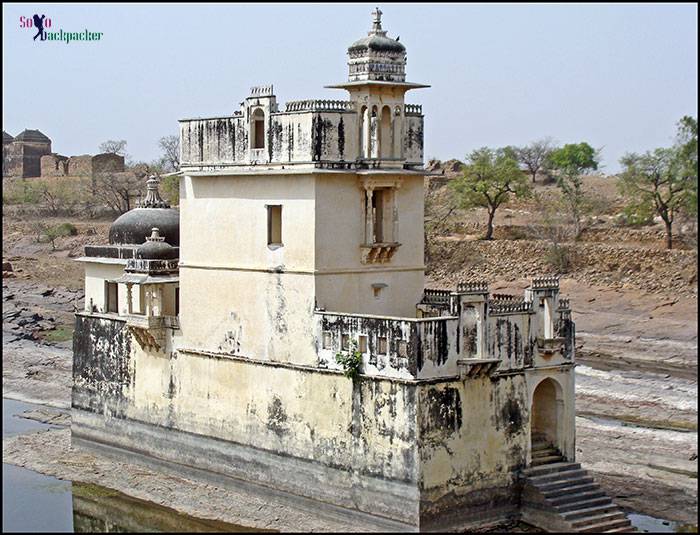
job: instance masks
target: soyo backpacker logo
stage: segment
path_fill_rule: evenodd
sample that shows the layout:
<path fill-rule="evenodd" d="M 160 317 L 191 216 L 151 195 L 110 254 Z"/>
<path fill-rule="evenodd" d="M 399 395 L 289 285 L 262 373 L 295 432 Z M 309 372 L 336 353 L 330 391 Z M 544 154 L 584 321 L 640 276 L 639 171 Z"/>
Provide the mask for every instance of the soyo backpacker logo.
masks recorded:
<path fill-rule="evenodd" d="M 57 42 L 62 41 L 68 43 L 72 41 L 98 41 L 103 37 L 103 32 L 98 32 L 90 31 L 86 29 L 82 31 L 65 31 L 61 29 L 54 31 L 46 31 L 54 26 L 52 19 L 43 14 L 41 15 L 35 14 L 31 17 L 20 16 L 20 28 L 26 28 L 37 32 L 33 36 L 33 41 L 52 41 Z"/>

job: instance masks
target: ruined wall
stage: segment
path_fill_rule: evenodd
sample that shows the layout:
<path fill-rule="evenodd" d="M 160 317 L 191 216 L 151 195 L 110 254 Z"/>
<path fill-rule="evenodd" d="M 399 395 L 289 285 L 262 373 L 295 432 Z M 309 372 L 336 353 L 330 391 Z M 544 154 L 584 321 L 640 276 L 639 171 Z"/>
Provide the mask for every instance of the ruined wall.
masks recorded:
<path fill-rule="evenodd" d="M 91 177 L 93 173 L 92 156 L 90 155 L 82 155 L 78 156 L 70 156 L 68 163 L 68 174 L 72 176 L 86 176 Z"/>
<path fill-rule="evenodd" d="M 533 359 L 536 352 L 536 342 L 532 328 L 533 315 L 525 313 L 511 314 L 495 314 L 491 313 L 488 319 L 487 330 L 486 347 L 488 358 L 497 358 L 501 360 L 500 369 L 519 369 L 533 364 Z"/>
<path fill-rule="evenodd" d="M 40 163 L 41 169 L 41 177 L 60 177 L 68 175 L 68 157 L 57 154 L 49 154 L 41 157 Z"/>
<path fill-rule="evenodd" d="M 125 168 L 124 163 L 124 156 L 111 153 L 101 153 L 92 157 L 92 173 L 119 172 L 123 172 Z"/>

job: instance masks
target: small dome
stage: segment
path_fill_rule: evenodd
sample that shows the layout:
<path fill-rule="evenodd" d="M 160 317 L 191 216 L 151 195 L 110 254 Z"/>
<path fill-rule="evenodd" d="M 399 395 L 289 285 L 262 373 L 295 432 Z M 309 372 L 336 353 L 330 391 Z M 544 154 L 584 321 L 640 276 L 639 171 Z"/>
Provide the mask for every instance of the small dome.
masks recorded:
<path fill-rule="evenodd" d="M 38 130 L 32 130 L 26 129 L 14 138 L 15 141 L 36 142 L 50 143 L 51 140 L 48 137 Z"/>
<path fill-rule="evenodd" d="M 178 251 L 166 242 L 164 237 L 161 236 L 158 228 L 153 228 L 151 235 L 146 238 L 146 242 L 137 248 L 136 253 L 136 259 L 155 260 L 166 260 L 178 258 Z"/>
<path fill-rule="evenodd" d="M 148 190 L 146 197 L 141 207 L 133 209 L 123 214 L 112 223 L 109 233 L 109 243 L 115 245 L 136 245 L 143 244 L 145 239 L 150 236 L 153 228 L 159 229 L 161 235 L 165 236 L 165 241 L 172 246 L 179 246 L 179 211 L 169 206 L 160 196 L 158 190 L 158 180 L 151 176 L 147 182 Z"/>
<path fill-rule="evenodd" d="M 378 52 L 384 51 L 398 53 L 404 53 L 406 50 L 404 45 L 394 39 L 378 34 L 376 35 L 371 35 L 356 41 L 348 49 L 349 52 L 359 52 L 365 50 L 370 50 Z"/>

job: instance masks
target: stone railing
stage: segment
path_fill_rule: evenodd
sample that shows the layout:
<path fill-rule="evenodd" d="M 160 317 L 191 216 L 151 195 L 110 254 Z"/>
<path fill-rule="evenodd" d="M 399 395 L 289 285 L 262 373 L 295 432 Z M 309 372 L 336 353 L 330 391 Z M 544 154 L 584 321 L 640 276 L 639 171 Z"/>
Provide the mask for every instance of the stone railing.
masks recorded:
<path fill-rule="evenodd" d="M 410 379 L 456 375 L 458 318 L 450 316 L 427 318 L 401 318 L 316 311 L 316 338 L 319 366 L 334 369 L 341 369 L 334 356 L 339 353 L 347 353 L 356 349 L 362 354 L 362 374 Z"/>
<path fill-rule="evenodd" d="M 488 293 L 488 282 L 481 280 L 476 280 L 474 281 L 469 281 L 461 282 L 457 284 L 457 293 L 478 294 L 483 294 Z"/>
<path fill-rule="evenodd" d="M 490 315 L 509 314 L 516 314 L 529 313 L 533 311 L 532 302 L 517 298 L 513 299 L 498 299 L 489 301 L 489 311 Z"/>
<path fill-rule="evenodd" d="M 445 306 L 449 306 L 450 294 L 452 293 L 448 290 L 430 289 L 425 289 L 423 297 L 421 303 L 426 304 L 447 307 Z"/>
<path fill-rule="evenodd" d="M 312 111 L 355 111 L 355 105 L 353 101 L 331 100 L 315 100 L 306 100 L 290 101 L 285 104 L 285 112 Z"/>
<path fill-rule="evenodd" d="M 535 290 L 554 289 L 559 289 L 559 276 L 543 276 L 541 277 L 537 277 L 532 279 L 531 289 Z"/>
<path fill-rule="evenodd" d="M 404 111 L 405 115 L 422 115 L 422 105 L 416 104 L 405 104 Z"/>
<path fill-rule="evenodd" d="M 570 300 L 565 298 L 560 298 L 558 304 L 558 310 L 565 311 L 570 311 Z"/>
<path fill-rule="evenodd" d="M 131 272 L 139 272 L 152 274 L 163 273 L 170 273 L 177 272 L 179 260 L 175 259 L 159 260 L 132 258 L 127 261 L 126 269 L 124 270 Z"/>

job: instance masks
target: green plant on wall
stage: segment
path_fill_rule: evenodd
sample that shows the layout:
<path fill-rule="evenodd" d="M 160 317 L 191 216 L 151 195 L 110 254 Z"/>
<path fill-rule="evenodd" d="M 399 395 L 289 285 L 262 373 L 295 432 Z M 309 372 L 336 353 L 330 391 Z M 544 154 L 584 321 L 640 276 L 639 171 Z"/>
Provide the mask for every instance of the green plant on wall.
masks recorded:
<path fill-rule="evenodd" d="M 339 352 L 335 355 L 336 362 L 342 366 L 344 371 L 345 376 L 353 380 L 358 377 L 361 371 L 362 361 L 362 354 L 357 347 L 357 343 L 353 340 L 350 349 L 347 353 Z"/>

